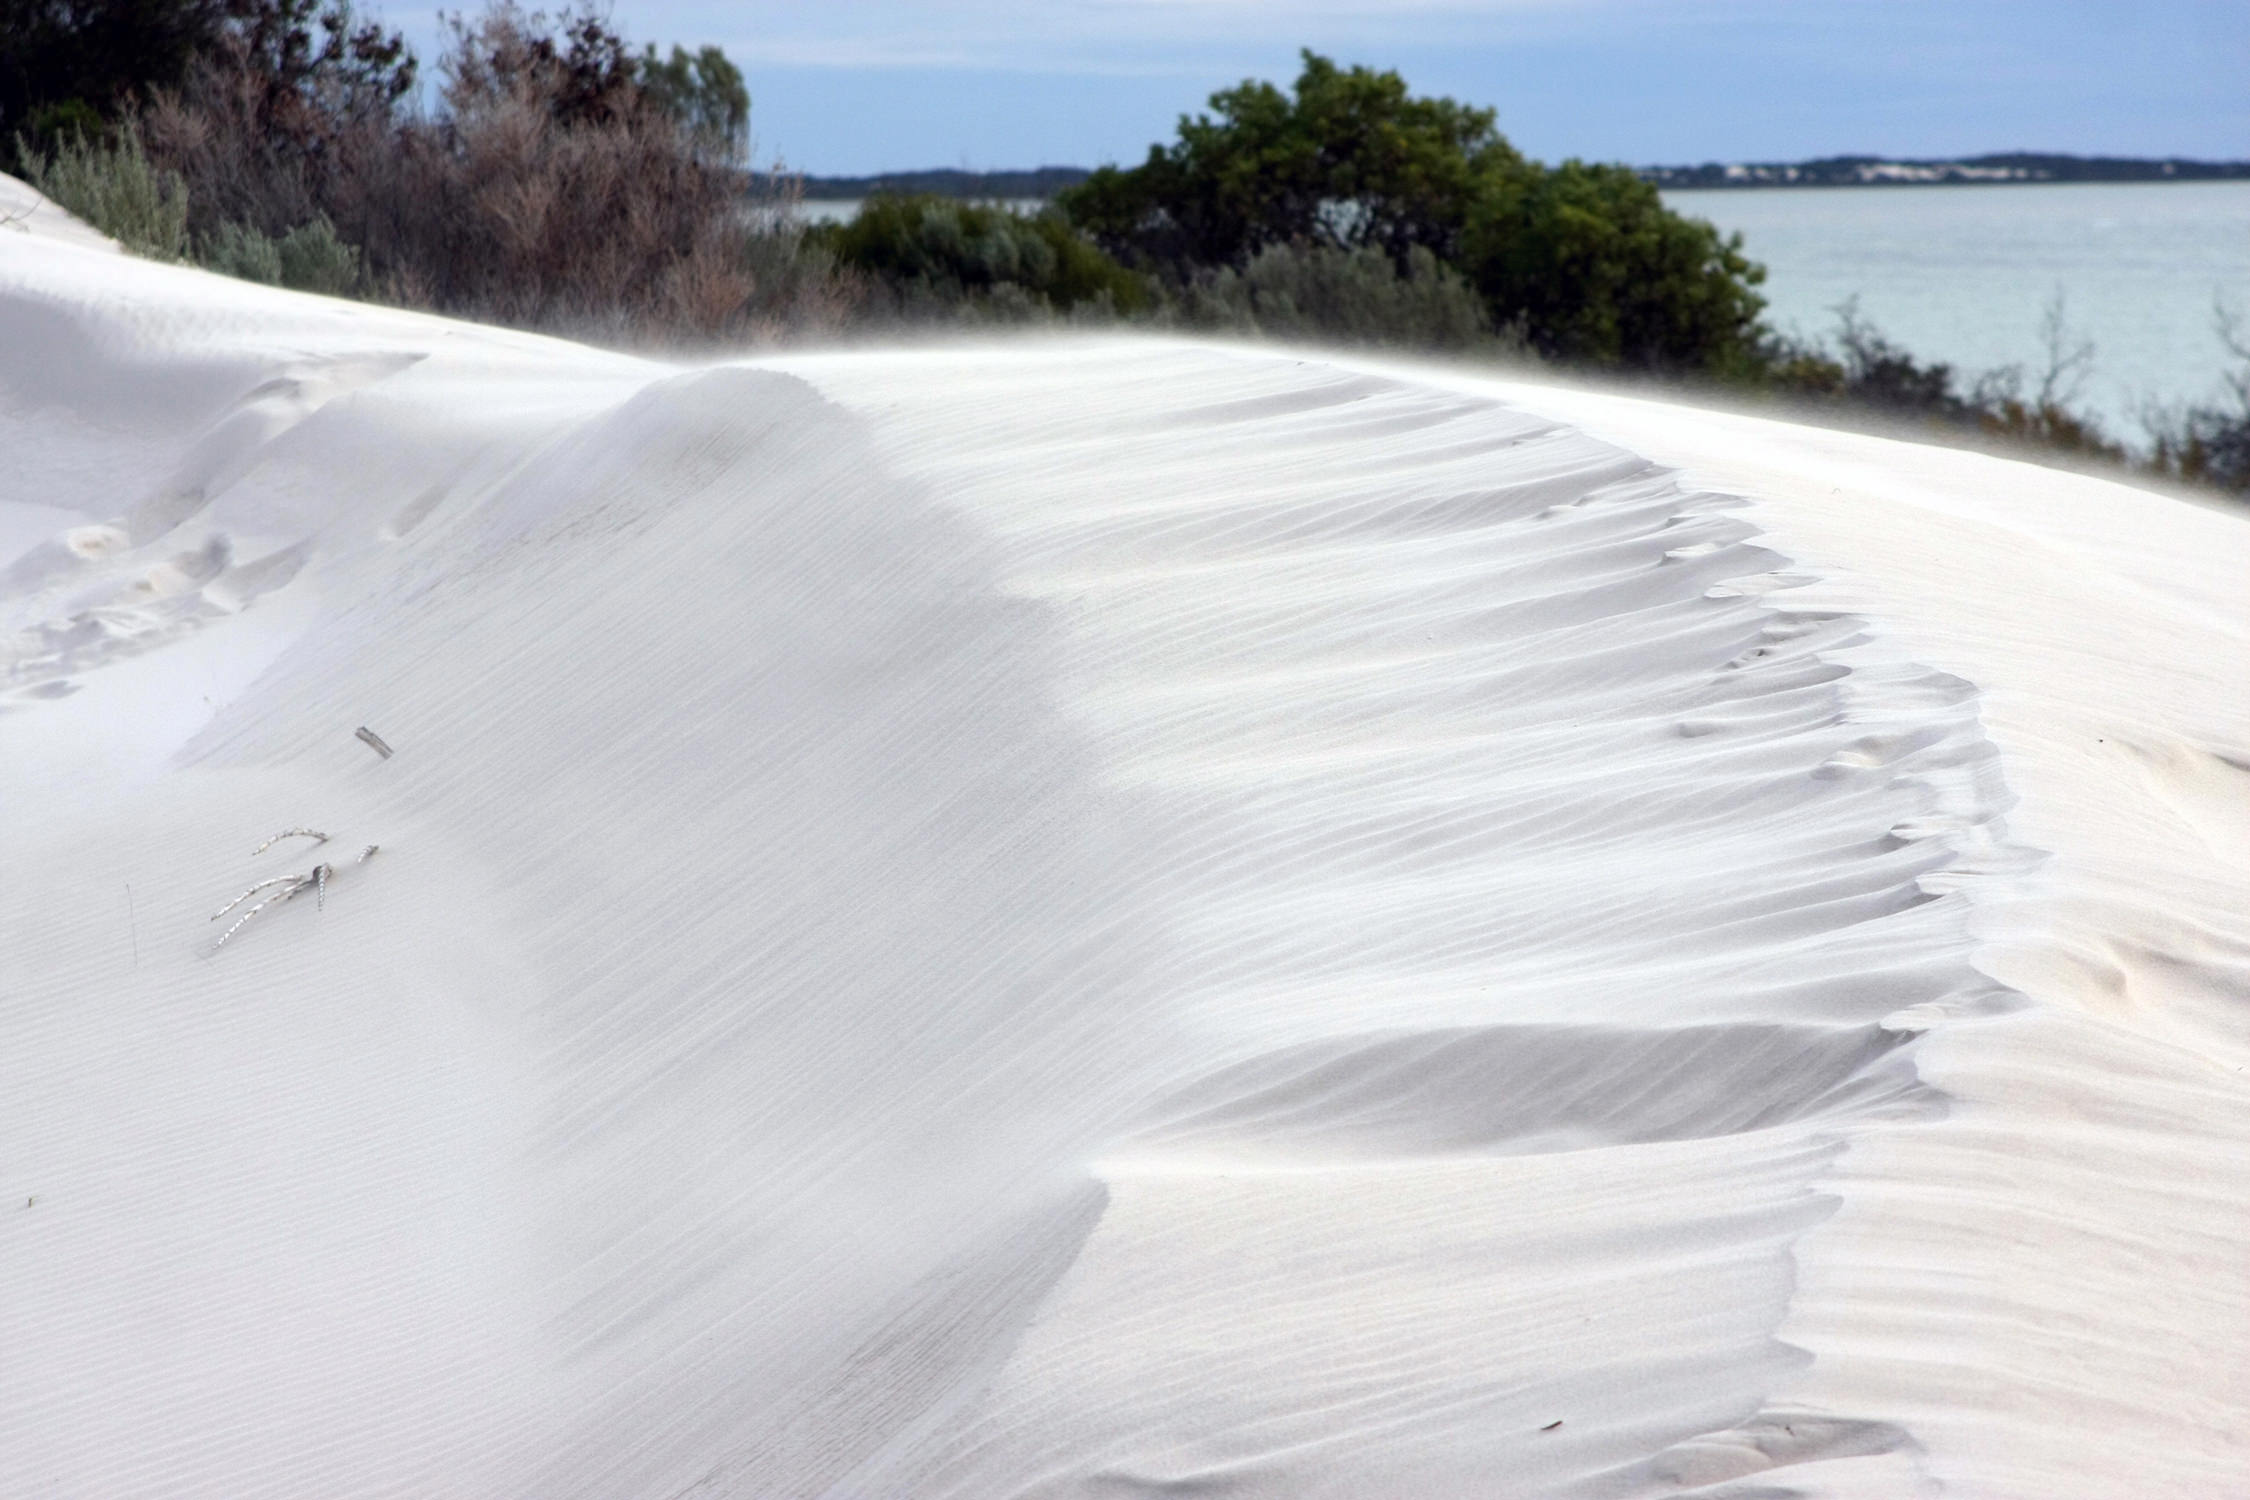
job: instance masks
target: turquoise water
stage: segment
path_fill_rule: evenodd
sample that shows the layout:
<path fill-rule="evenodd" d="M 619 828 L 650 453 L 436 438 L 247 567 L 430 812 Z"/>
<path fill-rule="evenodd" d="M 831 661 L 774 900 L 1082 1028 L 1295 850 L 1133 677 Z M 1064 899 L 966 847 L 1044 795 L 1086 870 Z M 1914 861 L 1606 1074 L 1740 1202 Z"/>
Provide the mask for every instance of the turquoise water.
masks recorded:
<path fill-rule="evenodd" d="M 2214 396 L 2228 359 L 2212 331 L 2213 298 L 2222 296 L 2242 315 L 2242 332 L 2250 336 L 2250 181 L 2190 184 L 2021 185 L 1667 192 L 1668 205 L 1743 234 L 1747 252 L 1768 267 L 1769 316 L 1776 326 L 1816 335 L 1834 328 L 1833 306 L 1854 295 L 1871 323 L 1922 358 L 1946 360 L 1966 370 L 2042 362 L 2041 315 L 2046 301 L 2061 291 L 2069 327 L 2094 341 L 2097 356 L 2079 403 L 2128 440 L 2142 437 L 2137 415 L 2143 405 Z"/>

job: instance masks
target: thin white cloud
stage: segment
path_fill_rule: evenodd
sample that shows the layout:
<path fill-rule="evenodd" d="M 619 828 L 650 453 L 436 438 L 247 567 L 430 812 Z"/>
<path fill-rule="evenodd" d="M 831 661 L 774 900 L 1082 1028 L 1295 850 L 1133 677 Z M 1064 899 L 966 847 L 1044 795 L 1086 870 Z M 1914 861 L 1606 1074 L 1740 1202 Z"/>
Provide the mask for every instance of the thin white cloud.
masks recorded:
<path fill-rule="evenodd" d="M 738 61 L 774 66 L 889 69 L 922 68 L 1166 76 L 1207 67 L 1213 51 L 1282 42 L 1290 46 L 1496 44 L 1511 39 L 1584 28 L 1620 8 L 1672 14 L 1725 7 L 1646 0 L 1256 0 L 990 0 L 975 4 L 936 0 L 868 0 L 848 5 L 789 0 L 759 6 L 747 31 L 740 10 L 693 0 L 644 0 L 619 11 L 635 30 L 722 37 Z"/>

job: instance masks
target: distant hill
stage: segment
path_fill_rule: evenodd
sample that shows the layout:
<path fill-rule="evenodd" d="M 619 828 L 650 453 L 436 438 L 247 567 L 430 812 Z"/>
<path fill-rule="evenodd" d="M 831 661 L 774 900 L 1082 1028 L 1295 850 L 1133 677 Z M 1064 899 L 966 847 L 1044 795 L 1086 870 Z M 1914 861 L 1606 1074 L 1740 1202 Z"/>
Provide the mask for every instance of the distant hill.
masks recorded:
<path fill-rule="evenodd" d="M 2250 161 L 2212 162 L 2173 158 L 2159 159 L 2088 157 L 2046 153 L 2004 153 L 1952 159 L 1907 160 L 1867 156 L 1843 156 L 1788 163 L 1709 163 L 1693 166 L 1653 166 L 1636 169 L 1644 179 L 1665 188 L 1889 186 L 1907 184 L 1978 184 L 2024 182 L 2139 182 L 2250 179 Z M 1091 175 L 1086 168 L 1048 165 L 1026 170 L 975 172 L 956 169 L 909 170 L 866 176 L 807 176 L 801 179 L 804 198 L 815 200 L 859 200 L 879 192 L 928 193 L 950 198 L 1017 200 L 1049 198 Z"/>
<path fill-rule="evenodd" d="M 1944 160 L 1904 160 L 1862 156 L 1835 157 L 1792 163 L 1709 163 L 1697 166 L 1641 167 L 1640 176 L 1663 188 L 1695 188 L 1822 186 L 1871 186 L 2032 182 L 2140 182 L 2250 179 L 2250 161 L 2208 162 L 2176 158 L 2158 159 L 2091 157 L 2035 153 L 2006 153 Z"/>
<path fill-rule="evenodd" d="M 1089 169 L 1064 166 L 1044 166 L 1029 170 L 978 172 L 949 169 L 908 170 L 863 177 L 803 177 L 803 195 L 810 200 L 862 199 L 878 192 L 927 193 L 963 199 L 1043 199 L 1082 181 L 1090 175 Z"/>

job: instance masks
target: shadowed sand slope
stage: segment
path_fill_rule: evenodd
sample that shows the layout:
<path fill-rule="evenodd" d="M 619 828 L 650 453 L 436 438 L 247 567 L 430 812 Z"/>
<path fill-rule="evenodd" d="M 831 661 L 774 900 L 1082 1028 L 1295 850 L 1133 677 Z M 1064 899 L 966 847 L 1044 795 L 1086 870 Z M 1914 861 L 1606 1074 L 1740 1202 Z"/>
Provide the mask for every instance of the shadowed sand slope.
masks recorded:
<path fill-rule="evenodd" d="M 2211 554 L 2247 560 L 2238 524 L 2104 485 L 2198 553 L 2167 575 L 2161 540 L 2104 546 L 2099 517 L 2034 562 L 2046 620 L 2100 601 L 2107 633 L 1947 602 L 1991 495 L 2037 471 L 1452 377 L 1138 340 L 837 355 L 687 369 L 235 284 L 45 238 L 0 241 L 0 431 L 19 473 L 0 513 L 0 793 L 8 809 L 0 1203 L 2 1491 L 118 1495 L 1543 1496 L 2223 1494 L 2245 1468 L 2244 883 L 2230 793 L 2250 739 L 2198 705 L 2246 631 Z M 2078 722 L 2115 731 L 2137 800 L 2110 807 L 2065 754 Z M 246 887 L 329 862 L 329 877 L 217 943 L 209 914 Z M 2139 677 L 2052 702 L 2071 650 L 2129 642 Z M 1831 501 L 1814 460 L 1905 484 L 1916 494 Z M 1917 553 L 1887 530 L 1943 500 Z"/>

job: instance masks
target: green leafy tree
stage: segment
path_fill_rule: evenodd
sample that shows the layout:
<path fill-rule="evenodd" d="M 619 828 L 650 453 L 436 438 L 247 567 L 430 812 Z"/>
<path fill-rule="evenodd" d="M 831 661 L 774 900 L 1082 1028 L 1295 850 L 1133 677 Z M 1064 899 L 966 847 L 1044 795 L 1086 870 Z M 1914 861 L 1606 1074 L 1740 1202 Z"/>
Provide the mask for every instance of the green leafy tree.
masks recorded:
<path fill-rule="evenodd" d="M 1515 329 L 1541 354 L 1586 364 L 1733 374 L 1756 367 L 1762 270 L 1743 257 L 1739 241 L 1666 209 L 1656 191 L 1623 168 L 1569 162 L 1552 169 L 1527 161 L 1496 131 L 1494 111 L 1412 94 L 1397 73 L 1339 65 L 1308 51 L 1292 92 L 1254 81 L 1211 96 L 1212 114 L 1181 118 L 1177 142 L 1154 146 L 1138 168 L 1105 167 L 1060 199 L 1066 213 L 1110 251 L 1183 283 L 1214 268 L 1243 269 L 1264 250 L 1278 245 L 1384 253 L 1404 275 L 1417 249 L 1467 280 L 1484 300 L 1491 327 Z"/>
<path fill-rule="evenodd" d="M 692 54 L 675 44 L 668 59 L 660 58 L 654 43 L 649 45 L 638 63 L 638 78 L 643 91 L 696 141 L 725 160 L 740 161 L 748 156 L 751 100 L 742 73 L 717 46 L 707 45 Z"/>
<path fill-rule="evenodd" d="M 5 0 L 0 5 L 0 144 L 22 133 L 34 149 L 52 150 L 70 135 L 92 135 L 133 96 L 180 81 L 195 58 L 216 40 L 227 17 L 227 0 Z"/>
<path fill-rule="evenodd" d="M 316 139 L 337 116 L 389 111 L 414 87 L 415 63 L 400 34 L 357 20 L 346 0 L 8 0 L 0 6 L 0 134 L 25 133 L 34 149 L 51 146 L 63 135 L 89 134 L 161 92 L 189 85 L 198 70 L 218 70 L 246 89 L 262 129 L 301 144 Z"/>
<path fill-rule="evenodd" d="M 1708 222 L 1682 216 L 1665 207 L 1656 189 L 1625 167 L 1569 161 L 1552 169 L 1535 169 L 1502 179 L 1477 203 L 1461 249 L 1460 265 L 1500 318 L 1519 318 L 1533 346 L 1545 356 L 1592 365 L 1740 373 L 1756 362 L 1763 300 L 1753 290 L 1765 273 L 1743 255 L 1740 236 L 1723 236 Z"/>
<path fill-rule="evenodd" d="M 1338 65 L 1307 50 L 1292 94 L 1255 80 L 1211 96 L 1212 115 L 1181 118 L 1177 143 L 1153 146 L 1144 165 L 1132 169 L 1102 168 L 1059 200 L 1070 217 L 1111 251 L 1166 267 L 1242 266 L 1267 246 L 1292 243 L 1383 250 L 1401 266 L 1417 245 L 1450 260 L 1475 202 L 1498 180 L 1523 169 L 1522 158 L 1496 133 L 1494 111 L 1409 94 L 1400 74 Z"/>

